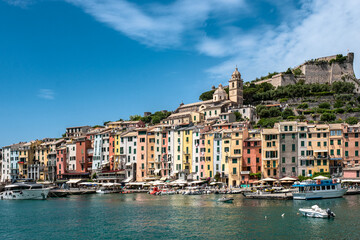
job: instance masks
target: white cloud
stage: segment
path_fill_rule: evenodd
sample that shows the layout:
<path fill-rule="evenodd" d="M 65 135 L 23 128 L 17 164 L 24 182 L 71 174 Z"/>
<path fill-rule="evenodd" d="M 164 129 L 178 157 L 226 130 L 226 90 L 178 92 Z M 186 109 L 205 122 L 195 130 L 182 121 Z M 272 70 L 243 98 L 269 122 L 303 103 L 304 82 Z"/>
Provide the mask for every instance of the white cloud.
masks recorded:
<path fill-rule="evenodd" d="M 201 27 L 210 16 L 219 12 L 233 12 L 243 6 L 243 0 L 225 0 L 219 1 L 217 0 L 197 1 L 195 5 L 194 0 L 179 0 L 167 5 L 154 4 L 148 4 L 140 6 L 124 0 L 64 0 L 70 3 L 80 7 L 87 13 L 91 15 L 96 19 L 123 33 L 129 37 L 149 46 L 164 48 L 169 47 L 177 47 L 181 46 L 184 40 L 184 36 L 188 34 L 196 29 Z"/>
<path fill-rule="evenodd" d="M 40 98 L 47 99 L 47 100 L 51 100 L 55 99 L 55 94 L 53 90 L 51 89 L 40 89 L 37 96 Z"/>
<path fill-rule="evenodd" d="M 217 78 L 228 77 L 232 70 L 235 64 L 238 64 L 243 76 L 246 80 L 251 80 L 272 71 L 284 71 L 289 67 L 293 67 L 309 59 L 341 53 L 346 54 L 348 49 L 355 53 L 355 59 L 360 53 L 360 17 L 360 1 L 355 0 L 339 1 L 313 0 L 305 2 L 302 9 L 300 10 L 303 14 L 304 18 L 297 18 L 296 22 L 289 23 L 284 20 L 283 24 L 274 29 L 261 30 L 254 33 L 229 37 L 225 36 L 219 39 L 210 39 L 211 42 L 216 46 L 215 50 L 219 52 L 230 52 L 229 49 L 233 50 L 225 61 L 218 65 L 208 69 L 209 74 Z M 252 39 L 253 43 L 241 42 L 234 48 L 233 40 L 237 38 L 241 39 L 243 37 Z M 357 76 L 359 79 L 360 70 L 356 61 L 354 66 Z M 213 49 L 201 53 L 213 56 Z M 210 40 L 204 39 L 200 45 L 206 43 Z M 219 49 L 217 42 L 219 42 L 223 49 Z"/>
<path fill-rule="evenodd" d="M 18 7 L 24 8 L 28 7 L 28 6 L 33 4 L 35 2 L 32 0 L 3 0 L 6 2 L 11 5 Z"/>

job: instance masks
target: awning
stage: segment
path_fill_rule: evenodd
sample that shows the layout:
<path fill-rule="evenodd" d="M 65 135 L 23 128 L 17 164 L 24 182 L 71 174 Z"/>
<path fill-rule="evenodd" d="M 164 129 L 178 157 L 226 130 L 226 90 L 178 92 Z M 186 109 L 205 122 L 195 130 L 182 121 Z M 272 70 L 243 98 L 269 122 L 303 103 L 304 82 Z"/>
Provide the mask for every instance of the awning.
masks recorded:
<path fill-rule="evenodd" d="M 323 176 L 319 175 L 321 176 L 318 176 L 312 179 L 317 180 L 325 180 L 330 178 Z"/>
<path fill-rule="evenodd" d="M 80 182 L 81 181 L 83 180 L 81 179 L 72 179 L 68 181 L 65 183 L 70 184 L 75 184 Z"/>
<path fill-rule="evenodd" d="M 161 181 L 163 181 L 167 180 L 167 177 L 164 177 L 160 178 Z"/>
<path fill-rule="evenodd" d="M 83 185 L 90 186 L 95 185 L 99 185 L 99 183 L 95 182 L 81 182 L 83 183 L 79 183 L 79 185 Z"/>
<path fill-rule="evenodd" d="M 328 150 L 314 150 L 315 154 L 317 152 L 328 152 Z"/>
<path fill-rule="evenodd" d="M 126 165 L 127 166 L 131 166 L 131 162 L 127 162 Z"/>
<path fill-rule="evenodd" d="M 266 178 L 264 179 L 259 180 L 262 181 L 266 181 L 264 182 L 269 181 L 278 181 L 276 179 L 270 178 Z"/>
<path fill-rule="evenodd" d="M 289 177 L 283 177 L 285 178 L 281 178 L 280 181 L 296 181 L 297 179 Z"/>
<path fill-rule="evenodd" d="M 131 177 L 129 178 L 128 178 L 122 181 L 124 183 L 130 183 L 128 182 L 132 181 L 133 178 Z"/>
<path fill-rule="evenodd" d="M 356 183 L 360 183 L 360 179 L 344 179 L 340 182 L 343 182 Z"/>
<path fill-rule="evenodd" d="M 161 170 L 162 169 L 157 169 L 153 172 L 156 174 L 158 174 Z"/>

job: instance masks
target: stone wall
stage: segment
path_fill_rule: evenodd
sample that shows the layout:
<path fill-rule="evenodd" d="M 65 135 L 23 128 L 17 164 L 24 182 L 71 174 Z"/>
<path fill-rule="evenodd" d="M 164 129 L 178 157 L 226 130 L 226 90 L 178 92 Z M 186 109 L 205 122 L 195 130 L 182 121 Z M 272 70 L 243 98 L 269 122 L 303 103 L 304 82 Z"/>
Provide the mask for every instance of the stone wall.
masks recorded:
<path fill-rule="evenodd" d="M 356 78 L 354 73 L 353 66 L 354 53 L 348 53 L 347 58 L 343 63 L 335 62 L 334 61 L 331 65 L 328 61 L 336 58 L 336 55 L 327 57 L 318 58 L 312 62 L 310 61 L 300 65 L 297 68 L 301 69 L 302 73 L 301 75 L 295 76 L 291 74 L 287 74 L 281 73 L 276 75 L 269 79 L 264 80 L 255 82 L 255 84 L 260 84 L 266 82 L 271 84 L 276 87 L 280 86 L 284 86 L 288 85 L 293 84 L 301 80 L 305 80 L 305 83 L 312 84 L 312 83 L 331 84 L 336 81 L 342 81 L 351 82 L 355 84 L 357 93 L 360 93 L 360 80 Z"/>

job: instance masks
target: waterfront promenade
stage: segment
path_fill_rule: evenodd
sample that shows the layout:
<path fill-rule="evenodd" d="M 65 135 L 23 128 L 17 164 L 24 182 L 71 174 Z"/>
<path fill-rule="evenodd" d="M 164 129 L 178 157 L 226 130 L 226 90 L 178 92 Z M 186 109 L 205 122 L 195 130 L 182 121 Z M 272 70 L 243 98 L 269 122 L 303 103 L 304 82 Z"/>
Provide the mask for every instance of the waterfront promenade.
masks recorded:
<path fill-rule="evenodd" d="M 0 201 L 0 220 L 2 224 L 0 231 L 0 239 L 7 239 L 136 239 L 278 239 L 359 239 L 358 221 L 360 217 L 360 195 L 348 196 L 343 198 L 313 201 L 279 201 L 246 199 L 241 195 L 233 195 L 234 204 L 227 204 L 216 202 L 220 195 L 213 195 L 185 196 L 181 195 L 163 196 L 154 196 L 146 194 L 110 194 L 108 195 L 93 195 L 73 196 L 66 198 L 49 199 L 45 201 Z M 316 204 L 323 208 L 329 208 L 336 213 L 336 218 L 331 220 L 306 218 L 297 214 L 299 208 L 311 206 Z M 280 216 L 285 213 L 284 217 Z"/>

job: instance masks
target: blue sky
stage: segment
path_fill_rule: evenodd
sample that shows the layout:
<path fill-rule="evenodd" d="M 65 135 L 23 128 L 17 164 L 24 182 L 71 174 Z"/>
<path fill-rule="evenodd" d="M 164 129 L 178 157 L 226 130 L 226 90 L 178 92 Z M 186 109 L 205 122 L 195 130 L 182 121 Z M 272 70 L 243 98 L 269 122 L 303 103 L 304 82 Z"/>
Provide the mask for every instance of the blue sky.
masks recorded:
<path fill-rule="evenodd" d="M 174 110 L 181 102 L 188 103 L 197 101 L 200 93 L 220 83 L 226 84 L 236 64 L 245 81 L 276 71 L 282 71 L 299 64 L 308 59 L 340 53 L 346 54 L 348 50 L 355 52 L 355 74 L 360 78 L 358 55 L 360 51 L 360 1 L 311 0 L 297 1 L 209 0 L 147 1 L 103 0 L 0 0 L 0 112 L 0 146 L 47 137 L 60 137 L 66 127 L 82 125 L 96 125 L 108 120 L 127 119 L 129 115 L 141 114 L 145 111 Z"/>

